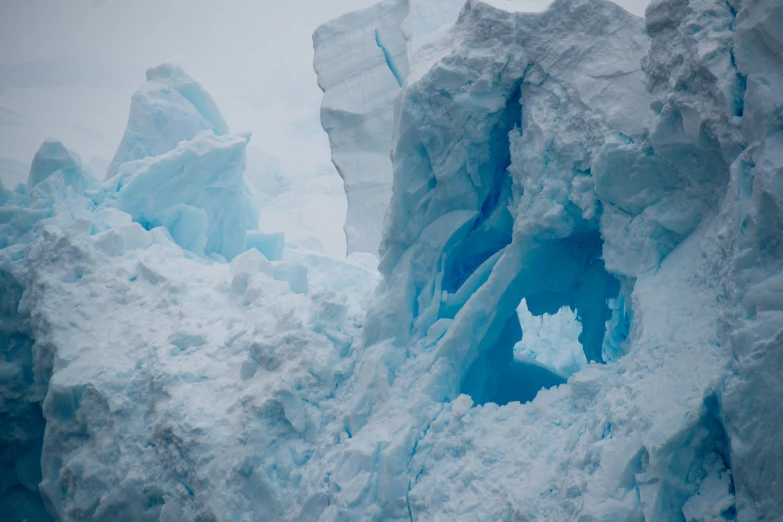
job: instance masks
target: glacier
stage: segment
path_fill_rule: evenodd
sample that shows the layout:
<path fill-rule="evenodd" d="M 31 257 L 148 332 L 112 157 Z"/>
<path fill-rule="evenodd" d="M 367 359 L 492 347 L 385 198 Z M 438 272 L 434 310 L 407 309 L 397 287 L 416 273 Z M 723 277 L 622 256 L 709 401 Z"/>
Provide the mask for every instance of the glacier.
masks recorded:
<path fill-rule="evenodd" d="M 776 520 L 783 515 L 783 451 L 778 442 L 783 416 L 783 250 L 783 1 L 770 0 L 652 0 L 643 20 L 604 0 L 469 0 L 464 2 L 385 0 L 374 7 L 331 21 L 315 33 L 316 66 L 325 97 L 322 118 L 350 201 L 346 229 L 351 255 L 339 260 L 259 230 L 252 190 L 277 192 L 280 180 L 254 186 L 244 180 L 248 134 L 231 134 L 213 100 L 197 82 L 172 65 L 154 67 L 133 99 L 125 137 L 103 182 L 60 141 L 46 141 L 33 159 L 27 183 L 0 189 L 0 514 L 12 521 L 77 520 L 351 521 L 355 520 L 654 521 Z"/>

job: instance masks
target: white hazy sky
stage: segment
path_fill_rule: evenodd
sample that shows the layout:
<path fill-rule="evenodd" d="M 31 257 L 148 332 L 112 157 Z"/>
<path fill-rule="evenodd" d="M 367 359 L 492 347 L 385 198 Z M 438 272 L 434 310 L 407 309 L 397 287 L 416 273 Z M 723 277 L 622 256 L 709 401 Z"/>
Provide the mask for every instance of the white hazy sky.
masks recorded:
<path fill-rule="evenodd" d="M 271 150 L 283 145 L 281 130 L 316 112 L 321 97 L 312 68 L 312 33 L 319 24 L 342 13 L 374 3 L 370 0 L 301 1 L 297 2 L 257 0 L 0 0 L 0 66 L 44 60 L 46 64 L 17 73 L 16 69 L 0 71 L 0 105 L 38 121 L 50 116 L 54 133 L 65 119 L 106 136 L 108 150 L 116 147 L 126 122 L 130 96 L 144 81 L 144 73 L 147 68 L 167 61 L 181 66 L 213 95 L 233 131 L 253 131 L 256 143 L 263 139 Z M 53 68 L 65 84 L 55 89 L 17 84 L 45 78 Z M 80 152 L 108 156 L 112 153 L 101 150 Z M 25 144 L 17 154 L 29 154 L 30 145 Z M 78 151 L 79 138 L 71 146 Z M 69 144 L 67 137 L 57 137 Z"/>
<path fill-rule="evenodd" d="M 86 155 L 111 156 L 125 126 L 130 94 L 144 82 L 144 69 L 166 61 L 180 65 L 212 93 L 233 131 L 253 131 L 255 142 L 277 156 L 289 153 L 288 131 L 310 123 L 321 99 L 312 68 L 312 32 L 320 23 L 351 10 L 373 4 L 372 0 L 0 0 L 0 66 L 43 60 L 50 62 L 31 73 L 29 68 L 15 77 L 16 69 L 0 69 L 0 106 L 37 120 L 38 132 L 31 132 L 30 143 L 20 144 L 12 152 L 20 158 L 34 154 L 35 143 L 64 128 L 67 122 L 80 127 L 84 134 L 103 135 L 100 146 L 77 137 L 70 146 Z M 38 87 L 21 89 L 13 85 L 28 77 L 38 81 L 53 68 L 53 59 L 66 85 L 56 89 Z M 628 10 L 641 15 L 648 0 L 616 0 Z M 79 151 L 81 142 L 101 150 Z M 51 122 L 50 133 L 46 128 L 47 117 Z"/>

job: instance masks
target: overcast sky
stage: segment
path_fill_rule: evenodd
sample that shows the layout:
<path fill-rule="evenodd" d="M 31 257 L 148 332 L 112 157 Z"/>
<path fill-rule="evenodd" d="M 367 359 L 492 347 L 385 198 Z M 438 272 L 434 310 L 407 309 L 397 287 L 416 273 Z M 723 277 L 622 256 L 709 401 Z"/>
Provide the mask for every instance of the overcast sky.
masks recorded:
<path fill-rule="evenodd" d="M 0 65 L 28 64 L 22 68 L 0 67 L 0 106 L 20 114 L 27 126 L 26 139 L 14 147 L 0 145 L 0 154 L 31 158 L 39 142 L 49 136 L 57 138 L 84 155 L 111 156 L 126 123 L 130 96 L 144 81 L 144 73 L 147 68 L 167 61 L 181 66 L 213 95 L 233 131 L 253 131 L 255 142 L 277 156 L 289 153 L 289 130 L 307 119 L 311 124 L 321 98 L 312 69 L 312 33 L 319 24 L 342 13 L 371 4 L 373 0 L 308 0 L 299 2 L 258 0 L 0 0 Z M 79 126 L 79 133 L 70 132 L 68 123 Z M 54 88 L 44 84 L 54 81 L 65 83 Z M 72 136 L 58 136 L 65 131 Z"/>
<path fill-rule="evenodd" d="M 35 143 L 51 135 L 76 149 L 80 146 L 102 150 L 80 151 L 87 155 L 111 156 L 126 123 L 130 94 L 144 82 L 145 69 L 167 61 L 181 66 L 212 93 L 233 131 L 253 131 L 255 142 L 277 156 L 290 153 L 288 129 L 308 126 L 321 99 L 312 68 L 312 32 L 319 24 L 348 11 L 373 4 L 370 0 L 0 0 L 0 66 L 44 60 L 37 70 L 0 68 L 0 105 L 37 122 L 28 140 L 4 151 L 23 159 L 35 152 Z M 55 90 L 40 86 L 30 89 L 30 83 L 51 81 L 52 68 L 66 84 Z M 624 8 L 641 15 L 646 0 L 617 0 Z M 68 136 L 54 136 L 58 132 L 66 132 L 68 123 L 79 126 L 81 134 L 69 141 Z"/>

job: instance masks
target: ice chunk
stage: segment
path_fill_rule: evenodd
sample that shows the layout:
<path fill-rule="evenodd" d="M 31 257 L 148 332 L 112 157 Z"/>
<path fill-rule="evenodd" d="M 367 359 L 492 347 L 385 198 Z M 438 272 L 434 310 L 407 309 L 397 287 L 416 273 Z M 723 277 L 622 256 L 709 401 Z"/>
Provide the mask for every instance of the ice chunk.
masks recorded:
<path fill-rule="evenodd" d="M 285 242 L 285 237 L 283 233 L 265 233 L 253 231 L 249 231 L 246 238 L 247 248 L 254 248 L 263 254 L 269 261 L 278 261 L 282 259 Z"/>
<path fill-rule="evenodd" d="M 117 226 L 110 229 L 95 236 L 94 242 L 96 247 L 108 254 L 117 256 L 122 254 L 129 250 L 133 250 L 147 247 L 153 242 L 144 229 L 137 223 L 129 223 L 131 224 Z"/>
<path fill-rule="evenodd" d="M 210 131 L 204 131 L 190 141 L 183 141 L 173 150 L 161 155 L 123 164 L 111 184 L 116 187 L 117 208 L 129 214 L 147 229 L 163 225 L 180 246 L 201 255 L 218 254 L 229 260 L 247 248 L 246 231 L 257 229 L 257 212 L 243 177 L 245 148 L 249 140 L 249 135 L 235 135 L 218 136 Z"/>
<path fill-rule="evenodd" d="M 66 148 L 60 141 L 49 139 L 43 142 L 33 159 L 27 181 L 27 190 L 30 190 L 56 173 L 60 173 L 66 186 L 71 186 L 78 193 L 83 193 L 87 190 L 96 189 L 99 185 L 97 180 L 83 169 L 81 160 L 77 155 Z"/>
<path fill-rule="evenodd" d="M 168 64 L 163 64 L 147 71 L 147 82 L 132 97 L 127 127 L 119 147 L 108 168 L 106 179 L 114 177 L 123 163 L 159 155 L 173 150 L 179 142 L 194 139 L 201 131 L 211 131 L 217 135 L 228 134 L 228 128 L 211 96 L 204 90 L 202 86 L 190 77 L 181 68 Z"/>
<path fill-rule="evenodd" d="M 254 248 L 249 248 L 248 250 L 237 256 L 230 262 L 231 272 L 235 275 L 239 273 L 246 272 L 254 273 L 259 272 L 271 276 L 274 271 L 273 265 L 269 261 L 260 251 Z"/>
<path fill-rule="evenodd" d="M 286 262 L 281 262 L 275 265 L 273 277 L 278 280 L 288 282 L 292 292 L 300 294 L 307 294 L 308 290 L 308 268 L 302 265 Z"/>

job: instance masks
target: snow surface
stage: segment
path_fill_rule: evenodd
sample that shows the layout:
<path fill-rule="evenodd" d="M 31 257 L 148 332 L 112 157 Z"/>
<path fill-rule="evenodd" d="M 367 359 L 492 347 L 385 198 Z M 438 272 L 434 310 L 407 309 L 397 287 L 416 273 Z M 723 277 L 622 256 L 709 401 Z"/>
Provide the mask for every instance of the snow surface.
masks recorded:
<path fill-rule="evenodd" d="M 2 188 L 0 214 L 0 332 L 4 346 L 0 363 L 0 508 L 16 520 L 285 520 L 333 522 L 358 520 L 651 521 L 776 520 L 783 511 L 783 450 L 778 442 L 783 423 L 783 240 L 783 23 L 783 1 L 655 0 L 643 21 L 604 0 L 555 0 L 546 11 L 518 9 L 516 4 L 468 0 L 454 23 L 417 42 L 414 60 L 378 31 L 381 56 L 406 56 L 386 72 L 397 85 L 392 147 L 393 191 L 381 241 L 379 274 L 373 256 L 356 252 L 343 261 L 259 234 L 247 223 L 250 188 L 242 178 L 247 137 L 204 130 L 173 144 L 162 130 L 155 155 L 121 162 L 114 176 L 100 184 L 63 145 L 45 144 L 29 187 Z M 540 322 L 566 312 L 566 328 L 546 336 L 551 358 L 514 350 Z M 177 97 L 159 124 L 183 129 Z M 560 363 L 574 355 L 574 335 L 585 356 L 578 369 Z M 250 244 L 277 252 L 273 262 Z M 255 189 L 276 191 L 274 182 Z"/>

